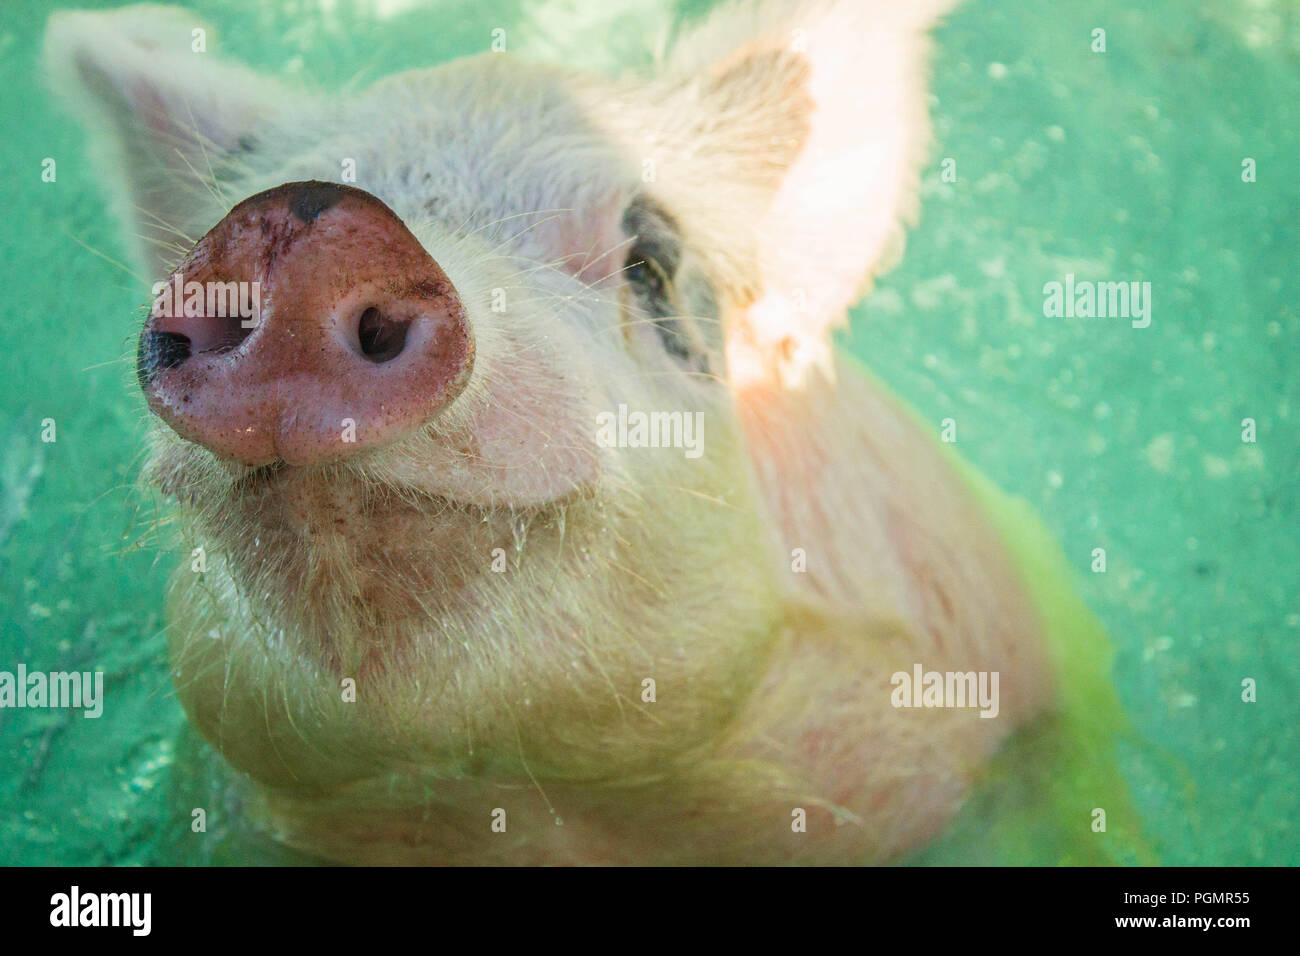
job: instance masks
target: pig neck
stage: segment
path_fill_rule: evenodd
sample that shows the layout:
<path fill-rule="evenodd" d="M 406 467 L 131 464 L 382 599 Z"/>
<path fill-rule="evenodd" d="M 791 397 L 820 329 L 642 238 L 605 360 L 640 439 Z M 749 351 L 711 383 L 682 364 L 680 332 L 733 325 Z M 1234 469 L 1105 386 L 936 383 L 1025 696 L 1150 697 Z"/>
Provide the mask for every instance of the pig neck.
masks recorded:
<path fill-rule="evenodd" d="M 933 836 L 948 819 L 986 758 L 1009 732 L 1051 702 L 1053 682 L 1036 611 L 1001 536 L 958 470 L 919 421 L 866 372 L 840 357 L 833 378 L 814 377 L 804 389 L 748 388 L 737 396 L 760 492 L 770 512 L 775 555 L 784 566 L 786 620 L 761 683 L 716 756 L 780 767 L 792 799 L 801 795 L 859 830 L 866 857 L 889 858 Z M 921 716 L 897 709 L 891 699 L 891 676 L 920 664 L 927 670 L 1001 672 L 1002 720 L 982 720 L 973 710 L 941 709 Z"/>
<path fill-rule="evenodd" d="M 857 613 L 869 621 L 883 614 L 904 619 L 926 645 L 964 631 L 962 623 L 997 606 L 1021 620 L 1026 610 L 1023 582 L 997 532 L 956 467 L 925 424 L 854 360 L 838 355 L 830 377 L 816 372 L 802 389 L 782 389 L 772 385 L 742 390 L 737 399 L 761 498 L 766 502 L 776 549 L 792 599 L 819 605 L 834 619 Z M 803 549 L 802 571 L 795 549 Z"/>
<path fill-rule="evenodd" d="M 739 393 L 739 409 L 762 499 L 766 504 L 791 600 L 819 605 L 834 617 L 853 609 L 877 610 L 882 602 L 908 604 L 907 574 L 891 541 L 890 514 L 899 504 L 900 491 L 926 478 L 907 471 L 907 461 L 918 456 L 925 439 L 897 408 L 865 379 L 858 368 L 837 357 L 833 378 L 814 372 L 804 387 L 793 389 L 770 383 L 748 387 Z"/>
<path fill-rule="evenodd" d="M 1030 618 L 1023 581 L 999 535 L 969 486 L 925 425 L 852 359 L 837 355 L 833 376 L 813 375 L 805 388 L 754 387 L 739 392 L 739 407 L 760 494 L 766 505 L 790 602 L 820 606 L 830 619 L 860 616 L 866 622 L 897 616 L 916 632 L 919 649 L 957 646 L 990 611 L 999 610 L 1016 622 Z M 998 644 L 1018 643 L 1025 628 L 1008 630 Z"/>

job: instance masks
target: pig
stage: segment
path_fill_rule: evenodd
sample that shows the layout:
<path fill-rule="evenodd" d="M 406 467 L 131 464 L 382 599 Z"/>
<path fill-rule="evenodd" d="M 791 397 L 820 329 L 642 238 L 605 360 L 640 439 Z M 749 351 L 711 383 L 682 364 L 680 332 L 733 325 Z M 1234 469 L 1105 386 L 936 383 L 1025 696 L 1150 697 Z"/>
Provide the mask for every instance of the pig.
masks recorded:
<path fill-rule="evenodd" d="M 1059 671 L 1032 579 L 984 485 L 921 420 L 830 339 L 875 278 L 898 260 L 931 141 L 925 88 L 931 31 L 951 0 L 758 0 L 728 4 L 680 30 L 651 70 L 613 77 L 491 50 L 338 94 L 303 91 L 221 57 L 214 30 L 196 53 L 193 13 L 150 5 L 52 16 L 43 50 L 51 84 L 84 120 L 141 273 L 158 284 L 139 338 L 135 369 L 154 422 L 145 477 L 174 507 L 181 563 L 167 594 L 168 645 L 176 692 L 189 720 L 250 795 L 243 808 L 271 838 L 319 859 L 364 864 L 882 863 L 901 859 L 940 834 L 1008 736 L 1057 704 Z M 994 675 L 993 706 L 918 706 L 904 683 L 923 672 Z M 185 291 L 229 286 L 237 314 Z"/>

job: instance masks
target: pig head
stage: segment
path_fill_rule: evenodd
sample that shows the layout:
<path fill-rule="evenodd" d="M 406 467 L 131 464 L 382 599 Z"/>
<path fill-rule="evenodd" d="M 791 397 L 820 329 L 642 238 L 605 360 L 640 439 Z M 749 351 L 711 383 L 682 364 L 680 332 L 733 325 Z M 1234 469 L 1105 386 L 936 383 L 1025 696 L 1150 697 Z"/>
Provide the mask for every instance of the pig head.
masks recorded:
<path fill-rule="evenodd" d="M 176 503 L 184 561 L 167 600 L 175 688 L 195 728 L 254 786 L 261 815 L 282 839 L 338 859 L 365 861 L 597 861 L 882 860 L 937 833 L 998 741 L 1052 696 L 1034 617 L 1002 546 L 951 467 L 904 411 L 830 348 L 830 331 L 901 247 L 929 137 L 923 86 L 928 29 L 948 2 L 845 1 L 732 4 L 685 31 L 652 74 L 614 79 L 492 52 L 389 78 L 349 95 L 304 94 L 221 58 L 192 48 L 195 16 L 155 6 L 52 17 L 45 52 L 53 83 L 84 116 L 153 297 L 134 365 L 155 421 L 147 479 Z M 908 713 L 890 706 L 889 675 L 913 666 L 1001 670 L 1003 706 L 997 720 L 959 711 Z M 206 293 L 217 286 L 253 310 L 234 314 Z"/>

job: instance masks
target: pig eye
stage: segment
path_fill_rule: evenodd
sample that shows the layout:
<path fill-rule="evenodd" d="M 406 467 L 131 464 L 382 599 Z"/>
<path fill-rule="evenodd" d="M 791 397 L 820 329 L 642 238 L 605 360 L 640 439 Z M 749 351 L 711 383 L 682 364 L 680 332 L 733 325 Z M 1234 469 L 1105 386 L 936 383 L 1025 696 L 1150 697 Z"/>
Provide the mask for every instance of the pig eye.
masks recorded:
<path fill-rule="evenodd" d="M 626 234 L 635 238 L 625 258 L 623 274 L 639 315 L 653 328 L 661 347 L 675 360 L 693 370 L 707 372 L 709 365 L 707 353 L 697 340 L 693 324 L 685 315 L 675 281 L 681 258 L 681 244 L 676 220 L 650 197 L 642 195 L 633 199 L 623 215 L 623 227 Z"/>
<path fill-rule="evenodd" d="M 641 242 L 636 242 L 629 252 L 624 269 L 625 278 L 636 302 L 638 315 L 651 322 L 663 349 L 676 360 L 696 371 L 708 371 L 708 357 L 693 340 L 691 322 L 683 317 L 672 275 L 665 267 L 662 261 L 649 252 Z"/>
<path fill-rule="evenodd" d="M 667 303 L 672 280 L 672 276 L 665 268 L 642 243 L 636 242 L 630 249 L 625 263 L 624 274 L 627 281 L 632 286 L 638 297 L 645 300 L 652 305 Z"/>

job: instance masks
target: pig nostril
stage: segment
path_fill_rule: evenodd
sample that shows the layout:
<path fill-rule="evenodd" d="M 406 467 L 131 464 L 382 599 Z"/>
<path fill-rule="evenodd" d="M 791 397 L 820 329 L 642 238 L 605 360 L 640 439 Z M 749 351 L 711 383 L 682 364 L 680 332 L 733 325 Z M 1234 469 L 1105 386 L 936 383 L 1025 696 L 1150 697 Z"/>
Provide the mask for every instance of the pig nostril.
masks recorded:
<path fill-rule="evenodd" d="M 154 331 L 148 331 L 140 336 L 137 358 L 137 374 L 142 384 L 147 387 L 157 373 L 177 367 L 187 360 L 192 353 L 190 337 L 178 333 Z"/>
<path fill-rule="evenodd" d="M 251 335 L 252 327 L 246 324 L 246 320 L 238 316 L 229 317 L 210 317 L 206 320 L 213 325 L 208 333 L 209 339 L 199 351 L 210 351 L 221 353 L 232 351 L 237 348 Z"/>
<path fill-rule="evenodd" d="M 362 354 L 373 362 L 380 364 L 396 358 L 403 350 L 405 345 L 410 323 L 396 320 L 386 316 L 373 306 L 362 312 L 358 327 L 358 337 Z"/>

